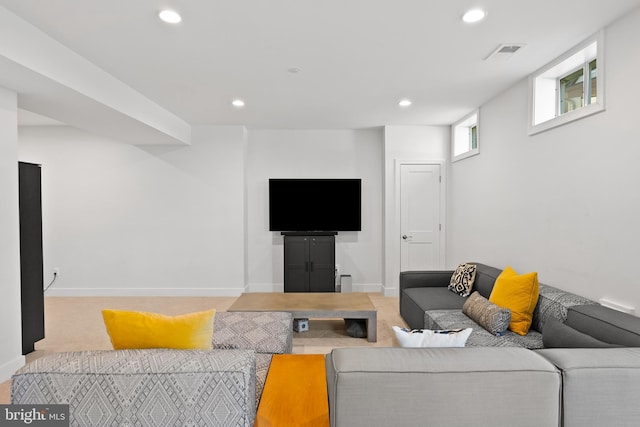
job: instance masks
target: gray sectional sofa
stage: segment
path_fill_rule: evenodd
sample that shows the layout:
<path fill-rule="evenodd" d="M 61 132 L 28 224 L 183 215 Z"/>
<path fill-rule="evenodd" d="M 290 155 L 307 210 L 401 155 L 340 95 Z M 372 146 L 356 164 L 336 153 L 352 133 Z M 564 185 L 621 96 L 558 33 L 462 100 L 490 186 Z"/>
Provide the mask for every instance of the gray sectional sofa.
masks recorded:
<path fill-rule="evenodd" d="M 133 426 L 253 426 L 257 408 L 273 354 L 292 353 L 292 317 L 290 313 L 270 312 L 217 312 L 215 316 L 212 350 L 177 350 L 163 349 L 71 352 L 51 354 L 35 360 L 23 367 L 12 376 L 11 401 L 15 404 L 70 404 L 70 425 L 78 427 Z"/>
<path fill-rule="evenodd" d="M 576 348 L 531 350 L 517 347 L 478 347 L 474 348 L 348 348 L 334 349 L 326 358 L 331 427 L 359 427 L 382 426 L 405 427 L 423 426 L 432 427 L 482 427 L 507 426 L 530 427 L 630 427 L 640 425 L 640 348 Z"/>
<path fill-rule="evenodd" d="M 464 298 L 447 289 L 453 271 L 401 272 L 400 279 L 400 313 L 411 328 L 445 329 L 471 327 L 473 332 L 467 341 L 467 348 L 352 348 L 334 349 L 326 358 L 331 427 L 388 426 L 446 426 L 591 427 L 640 425 L 640 332 L 640 318 L 606 308 L 588 299 L 542 284 L 530 332 L 524 337 L 509 332 L 495 337 L 462 313 Z M 487 299 L 501 270 L 478 263 L 474 288 Z"/>
<path fill-rule="evenodd" d="M 410 327 L 414 329 L 432 329 L 473 328 L 473 332 L 467 341 L 467 347 L 484 347 L 488 346 L 505 347 L 522 347 L 533 349 L 548 347 L 595 347 L 640 346 L 640 318 L 605 307 L 589 299 L 540 283 L 538 301 L 533 314 L 533 320 L 529 334 L 522 336 L 507 330 L 503 336 L 494 336 L 461 312 L 466 299 L 448 289 L 449 284 L 453 271 L 413 271 L 400 273 L 400 313 Z M 502 270 L 476 262 L 477 270 L 473 289 L 488 299 L 496 279 Z"/>

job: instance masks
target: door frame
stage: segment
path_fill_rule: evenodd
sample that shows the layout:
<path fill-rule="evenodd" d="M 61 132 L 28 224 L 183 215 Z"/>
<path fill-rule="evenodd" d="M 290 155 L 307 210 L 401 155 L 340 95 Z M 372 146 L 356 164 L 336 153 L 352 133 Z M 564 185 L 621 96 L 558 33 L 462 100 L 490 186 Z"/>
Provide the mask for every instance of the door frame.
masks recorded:
<path fill-rule="evenodd" d="M 387 276 L 388 278 L 392 278 L 391 287 L 396 289 L 399 296 L 399 276 L 401 268 L 401 249 L 400 245 L 401 225 L 401 165 L 436 165 L 440 166 L 441 180 L 440 203 L 440 217 L 442 228 L 439 248 L 440 252 L 439 257 L 439 269 L 445 269 L 446 261 L 446 244 L 447 228 L 446 224 L 447 178 L 447 173 L 446 162 L 440 159 L 436 160 L 415 160 L 395 159 L 394 164 L 394 217 L 392 223 L 392 229 L 390 233 L 385 233 L 389 241 L 385 246 L 390 249 L 387 253 L 387 264 L 391 270 Z"/>

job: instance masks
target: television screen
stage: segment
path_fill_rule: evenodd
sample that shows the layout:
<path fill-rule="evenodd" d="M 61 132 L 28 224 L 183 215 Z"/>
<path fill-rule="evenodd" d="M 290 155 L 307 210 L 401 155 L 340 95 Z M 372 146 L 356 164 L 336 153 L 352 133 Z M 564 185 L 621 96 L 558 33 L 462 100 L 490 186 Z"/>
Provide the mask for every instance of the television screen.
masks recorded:
<path fill-rule="evenodd" d="M 361 179 L 269 179 L 269 231 L 280 231 L 301 232 L 308 231 L 361 231 Z"/>

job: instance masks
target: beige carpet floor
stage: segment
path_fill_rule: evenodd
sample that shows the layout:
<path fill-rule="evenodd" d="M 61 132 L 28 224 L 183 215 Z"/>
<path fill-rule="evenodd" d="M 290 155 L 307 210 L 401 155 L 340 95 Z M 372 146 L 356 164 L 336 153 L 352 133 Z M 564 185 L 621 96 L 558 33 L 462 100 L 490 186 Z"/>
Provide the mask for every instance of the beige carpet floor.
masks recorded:
<path fill-rule="evenodd" d="M 101 349 L 111 349 L 111 344 L 103 324 L 101 310 L 107 308 L 156 312 L 168 315 L 174 315 L 214 308 L 219 311 L 226 311 L 236 299 L 235 297 L 46 297 L 45 302 L 45 332 L 46 338 L 36 343 L 36 350 L 27 356 L 28 362 L 44 355 L 56 352 Z M 293 353 L 315 354 L 328 353 L 332 348 L 355 346 L 368 346 L 389 347 L 398 345 L 392 330 L 391 325 L 406 326 L 398 311 L 399 302 L 397 297 L 385 297 L 376 293 L 368 294 L 378 312 L 378 342 L 370 343 L 366 339 L 349 337 L 344 330 L 344 321 L 340 319 L 311 319 L 309 325 L 309 332 L 293 333 Z M 0 383 L 0 404 L 10 403 L 10 381 Z"/>

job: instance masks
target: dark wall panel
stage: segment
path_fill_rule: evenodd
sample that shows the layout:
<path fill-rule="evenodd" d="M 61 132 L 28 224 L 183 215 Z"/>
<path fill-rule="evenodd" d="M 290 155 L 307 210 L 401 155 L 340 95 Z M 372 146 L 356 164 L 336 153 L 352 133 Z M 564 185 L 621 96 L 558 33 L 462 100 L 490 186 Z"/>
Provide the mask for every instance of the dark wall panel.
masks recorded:
<path fill-rule="evenodd" d="M 41 170 L 40 165 L 19 162 L 19 198 L 20 220 L 20 248 L 21 282 L 22 333 L 23 355 L 33 351 L 35 342 L 44 338 L 43 246 L 42 228 Z"/>

